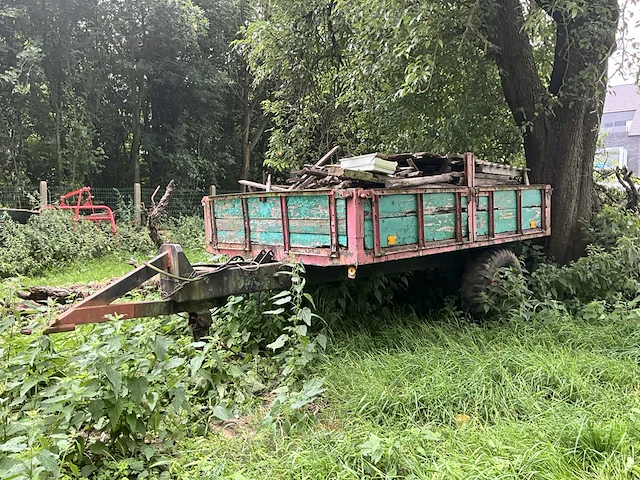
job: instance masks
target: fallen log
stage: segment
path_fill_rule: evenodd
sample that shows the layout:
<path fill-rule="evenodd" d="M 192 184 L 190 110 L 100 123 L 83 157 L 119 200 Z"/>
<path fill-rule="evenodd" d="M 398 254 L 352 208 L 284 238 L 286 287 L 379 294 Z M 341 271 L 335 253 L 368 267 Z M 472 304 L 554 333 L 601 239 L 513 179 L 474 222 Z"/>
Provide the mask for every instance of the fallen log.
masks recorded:
<path fill-rule="evenodd" d="M 36 286 L 34 287 L 30 287 L 28 291 L 18 291 L 17 296 L 24 300 L 39 302 L 45 301 L 48 299 L 52 299 L 63 303 L 70 299 L 73 300 L 82 299 L 89 295 L 89 291 L 81 288 L 65 288 L 41 286 Z"/>

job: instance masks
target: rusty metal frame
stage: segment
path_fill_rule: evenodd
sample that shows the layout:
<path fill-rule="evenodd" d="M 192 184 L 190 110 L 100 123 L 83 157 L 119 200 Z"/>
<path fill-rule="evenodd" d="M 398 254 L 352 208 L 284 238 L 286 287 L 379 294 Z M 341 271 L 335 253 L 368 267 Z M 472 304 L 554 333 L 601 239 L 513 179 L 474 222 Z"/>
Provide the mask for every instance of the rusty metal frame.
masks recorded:
<path fill-rule="evenodd" d="M 522 220 L 522 190 L 518 190 L 516 193 L 516 231 L 519 235 L 523 233 Z"/>
<path fill-rule="evenodd" d="M 204 196 L 202 200 L 203 210 L 204 210 L 205 228 L 205 232 L 206 238 L 211 240 L 207 243 L 214 248 L 218 245 L 217 229 L 217 225 L 215 213 L 215 202 L 213 197 L 208 197 Z"/>
<path fill-rule="evenodd" d="M 331 245 L 330 246 L 331 252 L 331 256 L 334 257 L 338 256 L 338 246 L 339 240 L 337 226 L 337 218 L 336 199 L 333 191 L 328 194 L 329 214 L 330 238 Z"/>
<path fill-rule="evenodd" d="M 73 330 L 76 324 L 91 323 L 102 320 L 105 315 L 109 313 L 116 315 L 130 313 L 131 306 L 126 304 L 109 304 L 140 285 L 157 275 L 157 271 L 148 266 L 150 265 L 156 269 L 169 270 L 171 266 L 171 254 L 170 250 L 165 250 L 142 266 L 137 268 L 116 282 L 91 295 L 61 314 L 45 332 L 50 333 Z M 164 303 L 161 304 L 169 308 L 168 304 Z M 95 309 L 99 306 L 103 309 Z"/>
<path fill-rule="evenodd" d="M 380 214 L 379 207 L 379 196 L 378 192 L 373 191 L 371 197 L 371 198 L 373 229 L 374 256 L 382 256 L 381 237 Z"/>
<path fill-rule="evenodd" d="M 248 201 L 245 195 L 241 200 L 243 215 L 244 234 L 245 240 L 244 244 L 245 251 L 251 251 L 250 223 L 248 207 Z"/>
<path fill-rule="evenodd" d="M 462 227 L 462 192 L 457 191 L 455 196 L 456 200 L 456 205 L 455 230 L 456 242 L 461 243 L 463 242 Z"/>
<path fill-rule="evenodd" d="M 281 217 L 282 223 L 283 237 L 284 251 L 287 252 L 291 249 L 290 238 L 290 231 L 288 211 L 288 205 L 286 196 L 280 196 Z"/>
<path fill-rule="evenodd" d="M 423 193 L 417 193 L 416 196 L 417 207 L 416 209 L 418 224 L 418 248 L 425 248 L 426 244 L 425 237 L 425 232 L 424 209 L 424 200 Z"/>
<path fill-rule="evenodd" d="M 495 206 L 494 191 L 489 191 L 488 194 L 488 238 L 495 238 Z"/>

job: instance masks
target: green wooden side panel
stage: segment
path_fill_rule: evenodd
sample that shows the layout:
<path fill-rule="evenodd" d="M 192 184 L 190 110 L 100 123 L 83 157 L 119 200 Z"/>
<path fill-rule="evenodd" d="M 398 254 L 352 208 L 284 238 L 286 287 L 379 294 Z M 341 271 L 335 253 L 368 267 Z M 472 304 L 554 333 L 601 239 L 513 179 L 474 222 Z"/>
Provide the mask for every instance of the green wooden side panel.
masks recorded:
<path fill-rule="evenodd" d="M 219 199 L 214 204 L 214 213 L 216 218 L 216 222 L 218 242 L 232 244 L 240 244 L 244 243 L 244 234 L 242 206 L 240 198 L 231 198 Z"/>
<path fill-rule="evenodd" d="M 247 198 L 247 205 L 250 219 L 281 219 L 281 214 L 280 199 L 275 197 L 266 197 L 262 199 L 253 197 Z"/>
<path fill-rule="evenodd" d="M 541 207 L 542 203 L 542 190 L 522 190 L 522 207 Z"/>
<path fill-rule="evenodd" d="M 415 215 L 417 211 L 417 207 L 416 196 L 411 194 L 399 194 L 397 195 L 393 195 L 381 196 L 379 199 L 379 208 L 380 218 L 404 217 L 411 214 Z"/>
<path fill-rule="evenodd" d="M 522 229 L 526 231 L 533 228 L 541 228 L 542 220 L 542 212 L 541 208 L 537 207 L 522 208 Z"/>
<path fill-rule="evenodd" d="M 516 232 L 516 208 L 510 209 L 496 209 L 494 214 L 495 228 L 495 234 L 504 233 L 512 233 Z"/>
<path fill-rule="evenodd" d="M 301 248 L 329 247 L 331 241 L 329 215 L 329 201 L 326 195 L 287 196 L 287 210 L 289 218 L 290 246 Z M 280 197 L 248 197 L 247 201 L 250 235 L 252 244 L 284 246 Z M 217 199 L 214 204 L 218 239 L 219 243 L 244 244 L 244 225 L 241 198 L 236 198 Z M 336 199 L 336 206 L 338 237 L 339 244 L 346 246 L 347 242 L 346 199 Z"/>
<path fill-rule="evenodd" d="M 417 244 L 418 242 L 418 222 L 416 214 L 411 216 L 392 218 L 381 218 L 380 224 L 381 226 L 381 245 L 384 247 L 390 246 L 388 242 L 390 236 L 395 236 L 396 238 L 395 246 Z"/>
<path fill-rule="evenodd" d="M 516 205 L 516 190 L 507 190 L 505 191 L 496 191 L 494 195 L 494 208 L 499 210 L 508 209 L 515 209 Z"/>
<path fill-rule="evenodd" d="M 399 194 L 380 197 L 379 203 L 381 234 L 381 247 L 388 247 L 389 236 L 396 236 L 396 246 L 418 244 L 417 196 L 412 194 Z M 455 239 L 456 193 L 428 193 L 423 195 L 424 226 L 425 242 L 443 241 Z M 373 249 L 373 226 L 371 201 L 364 201 L 364 216 L 365 249 Z M 463 236 L 468 236 L 467 207 L 467 196 L 461 196 L 462 214 L 462 224 Z"/>
<path fill-rule="evenodd" d="M 427 194 L 423 195 L 423 205 L 425 213 L 431 213 L 441 211 L 446 211 L 455 210 L 455 193 L 435 193 L 431 194 Z"/>
<path fill-rule="evenodd" d="M 489 211 L 476 211 L 476 236 L 485 236 L 489 235 Z"/>
<path fill-rule="evenodd" d="M 301 195 L 299 196 L 289 196 L 287 199 L 288 211 L 290 219 L 329 219 L 329 205 L 327 195 Z"/>
<path fill-rule="evenodd" d="M 478 199 L 477 206 L 477 211 L 487 211 L 489 208 L 489 197 L 487 196 L 478 196 L 477 199 Z"/>
<path fill-rule="evenodd" d="M 214 207 L 216 219 L 221 218 L 237 218 L 242 219 L 243 216 L 242 205 L 240 198 L 224 198 L 226 199 L 215 200 Z"/>
<path fill-rule="evenodd" d="M 425 222 L 424 228 L 425 232 L 425 242 L 437 241 L 441 241 L 455 238 L 455 212 L 450 212 L 446 213 L 441 213 L 426 215 L 424 216 Z"/>
<path fill-rule="evenodd" d="M 231 231 L 218 230 L 218 243 L 237 244 L 244 244 L 244 231 L 242 230 Z"/>

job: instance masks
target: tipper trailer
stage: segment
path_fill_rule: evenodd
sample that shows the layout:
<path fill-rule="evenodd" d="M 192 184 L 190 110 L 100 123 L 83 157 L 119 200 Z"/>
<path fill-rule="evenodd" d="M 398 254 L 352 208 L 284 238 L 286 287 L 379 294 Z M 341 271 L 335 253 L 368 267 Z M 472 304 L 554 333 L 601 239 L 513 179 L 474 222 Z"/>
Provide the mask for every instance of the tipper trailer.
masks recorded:
<path fill-rule="evenodd" d="M 208 309 L 218 300 L 233 295 L 288 288 L 292 262 L 303 263 L 307 283 L 322 283 L 368 275 L 375 271 L 392 272 L 414 271 L 438 265 L 446 269 L 460 256 L 471 257 L 462 293 L 467 306 L 490 285 L 496 269 L 509 266 L 518 267 L 516 256 L 501 246 L 515 242 L 544 238 L 551 234 L 551 187 L 547 185 L 502 185 L 480 186 L 476 183 L 476 159 L 470 152 L 464 156 L 464 172 L 460 185 L 433 185 L 410 188 L 354 188 L 315 190 L 268 191 L 203 197 L 206 248 L 209 253 L 228 256 L 228 261 L 211 264 L 190 264 L 179 245 L 167 244 L 162 246 L 157 256 L 118 280 L 64 311 L 47 329 L 47 333 L 70 331 L 80 324 L 104 322 L 112 318 L 130 319 L 186 312 L 192 325 L 198 324 L 198 312 Z M 134 302 L 115 302 L 122 296 L 159 274 L 162 300 Z"/>

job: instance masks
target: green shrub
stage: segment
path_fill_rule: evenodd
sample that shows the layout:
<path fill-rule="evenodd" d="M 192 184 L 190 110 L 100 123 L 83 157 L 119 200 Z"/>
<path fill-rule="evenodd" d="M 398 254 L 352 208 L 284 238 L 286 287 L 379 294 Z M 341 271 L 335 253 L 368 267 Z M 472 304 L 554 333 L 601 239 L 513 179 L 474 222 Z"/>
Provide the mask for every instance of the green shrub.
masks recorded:
<path fill-rule="evenodd" d="M 203 218 L 196 216 L 187 217 L 183 216 L 176 218 L 169 218 L 163 225 L 166 232 L 163 238 L 167 243 L 175 243 L 179 244 L 186 250 L 193 250 L 204 249 L 205 239 L 205 235 L 204 222 Z"/>
<path fill-rule="evenodd" d="M 9 220 L 0 227 L 0 278 L 21 275 L 35 275 L 71 262 L 100 258 L 111 253 L 118 253 L 124 256 L 138 253 L 146 255 L 155 253 L 156 249 L 151 240 L 146 229 L 126 223 L 118 224 L 118 236 L 113 236 L 108 225 L 81 220 L 74 225 L 71 213 L 52 209 L 43 211 L 41 215 L 33 216 L 25 226 Z M 163 225 L 163 236 L 167 242 L 179 243 L 186 249 L 204 249 L 204 226 L 203 219 L 198 217 L 182 217 L 177 219 L 167 219 Z"/>
<path fill-rule="evenodd" d="M 188 434 L 207 434 L 212 421 L 235 419 L 261 398 L 258 394 L 273 392 L 275 398 L 266 422 L 289 429 L 306 418 L 305 406 L 323 392 L 321 379 L 300 380 L 308 377 L 316 360 L 323 354 L 327 341 L 310 296 L 304 293 L 305 281 L 294 269 L 291 289 L 275 294 L 257 294 L 245 298 L 231 297 L 225 305 L 213 311 L 213 329 L 207 342 L 193 343 L 186 332 L 186 320 L 178 316 L 84 326 L 69 334 L 48 336 L 39 335 L 23 336 L 16 332 L 25 322 L 13 305 L 13 293 L 19 286 L 10 280 L 0 287 L 0 471 L 9 478 L 55 478 L 66 475 L 71 478 L 148 478 L 166 471 L 169 452 L 175 441 Z M 29 324 L 39 334 L 50 318 L 45 311 Z"/>
<path fill-rule="evenodd" d="M 14 275 L 39 273 L 48 268 L 55 267 L 73 260 L 81 260 L 99 257 L 115 250 L 116 246 L 111 233 L 91 222 L 81 220 L 74 226 L 73 217 L 67 212 L 52 210 L 44 210 L 41 215 L 31 217 L 27 225 L 18 224 L 10 221 L 4 224 L 0 232 L 0 278 Z"/>
<path fill-rule="evenodd" d="M 640 237 L 640 218 L 632 213 L 621 209 L 606 205 L 602 210 L 594 214 L 588 227 L 585 229 L 587 238 L 590 244 L 597 245 L 607 248 L 615 247 L 619 239 L 623 237 L 634 238 Z"/>

